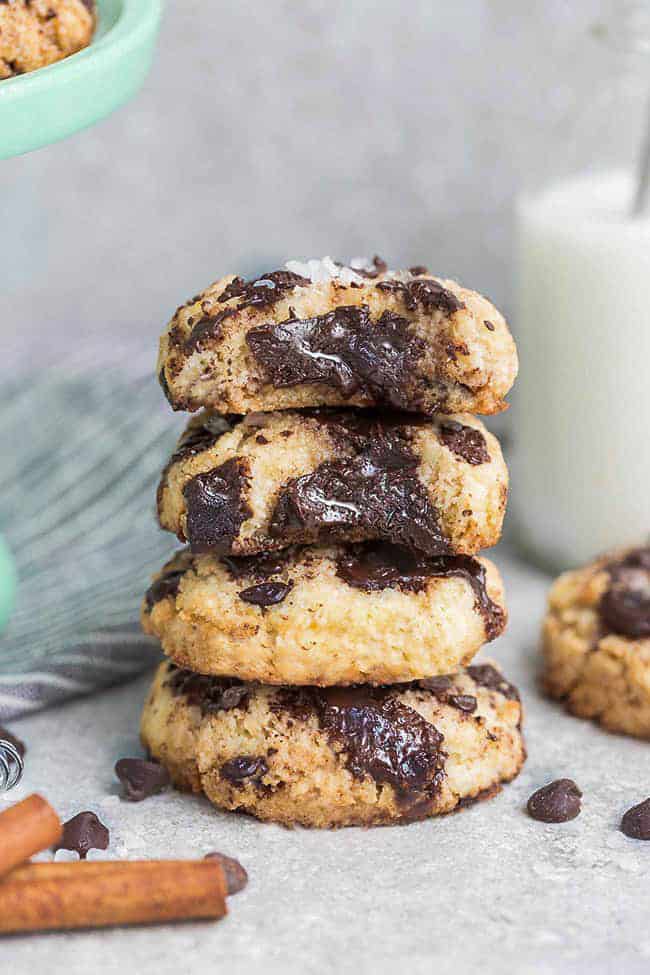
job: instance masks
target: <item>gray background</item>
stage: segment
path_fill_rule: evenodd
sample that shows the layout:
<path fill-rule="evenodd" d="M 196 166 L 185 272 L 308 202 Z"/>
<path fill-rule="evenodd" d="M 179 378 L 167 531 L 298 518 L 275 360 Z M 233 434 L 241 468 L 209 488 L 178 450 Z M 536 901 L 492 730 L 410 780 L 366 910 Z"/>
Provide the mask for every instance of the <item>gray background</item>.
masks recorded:
<path fill-rule="evenodd" d="M 14 338 L 0 369 L 66 359 L 151 360 L 156 334 L 179 302 L 224 272 L 266 270 L 293 256 L 351 256 L 378 251 L 394 265 L 425 262 L 435 272 L 460 278 L 511 311 L 512 201 L 521 182 L 566 169 L 577 145 L 584 157 L 587 144 L 625 156 L 631 119 L 618 111 L 600 111 L 601 98 L 610 98 L 622 75 L 621 59 L 589 38 L 591 26 L 627 4 L 589 0 L 458 0 L 454 2 L 367 0 L 290 0 L 219 2 L 168 0 L 158 57 L 145 89 L 133 104 L 96 128 L 29 156 L 0 163 L 0 224 L 2 228 L 0 332 Z M 588 108 L 587 134 L 576 128 Z"/>

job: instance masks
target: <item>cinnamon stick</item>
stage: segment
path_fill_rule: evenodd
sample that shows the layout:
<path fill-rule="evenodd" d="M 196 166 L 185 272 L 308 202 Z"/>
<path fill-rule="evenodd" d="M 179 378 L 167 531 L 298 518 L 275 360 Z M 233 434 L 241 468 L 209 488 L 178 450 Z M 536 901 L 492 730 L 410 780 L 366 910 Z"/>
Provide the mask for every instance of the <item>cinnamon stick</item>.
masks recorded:
<path fill-rule="evenodd" d="M 0 933 L 89 928 L 197 919 L 218 919 L 226 914 L 226 879 L 222 868 L 217 861 L 107 861 L 30 864 L 13 871 L 0 885 Z"/>
<path fill-rule="evenodd" d="M 62 827 L 59 817 L 49 803 L 39 795 L 33 794 L 26 799 L 10 807 L 0 814 L 0 878 L 4 875 L 36 853 L 50 847 L 61 839 Z"/>

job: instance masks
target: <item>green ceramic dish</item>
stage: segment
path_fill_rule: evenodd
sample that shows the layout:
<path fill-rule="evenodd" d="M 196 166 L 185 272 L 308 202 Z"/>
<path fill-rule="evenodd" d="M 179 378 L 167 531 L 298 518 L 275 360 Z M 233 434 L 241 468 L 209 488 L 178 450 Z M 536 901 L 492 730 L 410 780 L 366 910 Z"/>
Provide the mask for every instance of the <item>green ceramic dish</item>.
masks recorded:
<path fill-rule="evenodd" d="M 6 624 L 13 605 L 15 593 L 15 571 L 13 561 L 8 548 L 1 535 L 0 537 L 0 631 L 4 628 Z"/>
<path fill-rule="evenodd" d="M 13 78 L 0 81 L 0 159 L 24 153 L 61 139 L 100 120 L 135 94 L 144 80 L 150 66 L 162 9 L 162 0 L 98 0 L 98 27 L 91 45 L 82 51 L 47 67 Z"/>

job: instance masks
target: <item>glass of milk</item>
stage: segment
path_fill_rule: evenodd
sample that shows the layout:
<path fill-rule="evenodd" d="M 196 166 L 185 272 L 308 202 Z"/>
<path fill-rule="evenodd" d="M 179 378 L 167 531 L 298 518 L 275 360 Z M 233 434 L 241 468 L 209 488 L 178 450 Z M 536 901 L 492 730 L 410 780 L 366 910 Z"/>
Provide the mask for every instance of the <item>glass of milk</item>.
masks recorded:
<path fill-rule="evenodd" d="M 620 90 L 605 84 L 601 99 L 595 91 L 565 148 L 569 174 L 519 197 L 517 208 L 516 312 L 513 324 L 520 351 L 521 370 L 514 396 L 512 475 L 514 526 L 523 549 L 535 562 L 555 571 L 575 566 L 610 548 L 642 541 L 650 536 L 650 216 L 644 179 L 650 168 L 650 78 L 648 50 L 650 39 L 650 4 L 618 2 L 603 26 L 602 58 L 622 57 Z"/>

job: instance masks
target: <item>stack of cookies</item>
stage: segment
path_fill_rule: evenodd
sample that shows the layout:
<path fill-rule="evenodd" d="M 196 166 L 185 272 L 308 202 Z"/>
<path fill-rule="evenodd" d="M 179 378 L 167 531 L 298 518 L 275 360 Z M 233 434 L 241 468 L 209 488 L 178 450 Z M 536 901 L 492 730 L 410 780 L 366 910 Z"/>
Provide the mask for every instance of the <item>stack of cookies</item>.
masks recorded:
<path fill-rule="evenodd" d="M 180 787 L 204 792 L 215 805 L 287 824 L 326 826 L 403 822 L 444 813 L 491 794 L 518 773 L 524 759 L 519 696 L 493 663 L 469 664 L 480 647 L 503 632 L 506 620 L 502 582 L 495 565 L 475 554 L 499 541 L 507 495 L 507 472 L 498 442 L 472 413 L 499 413 L 517 372 L 516 348 L 503 318 L 485 298 L 450 281 L 435 279 L 423 267 L 391 272 L 380 258 L 340 264 L 328 259 L 295 263 L 251 281 L 228 275 L 179 308 L 160 340 L 159 379 L 172 408 L 196 412 L 162 474 L 157 500 L 160 525 L 188 544 L 163 569 L 146 594 L 142 612 L 143 629 L 159 638 L 168 660 L 159 669 L 141 721 L 144 744 Z"/>

